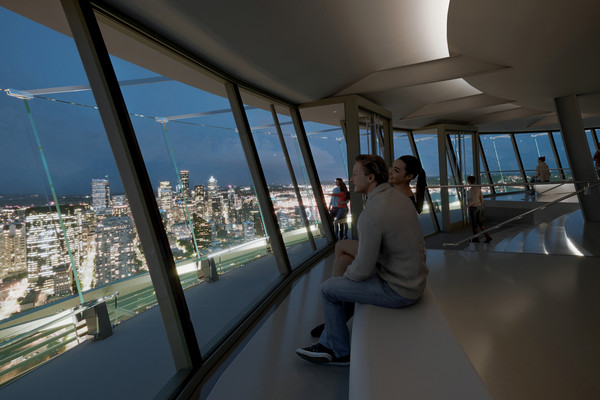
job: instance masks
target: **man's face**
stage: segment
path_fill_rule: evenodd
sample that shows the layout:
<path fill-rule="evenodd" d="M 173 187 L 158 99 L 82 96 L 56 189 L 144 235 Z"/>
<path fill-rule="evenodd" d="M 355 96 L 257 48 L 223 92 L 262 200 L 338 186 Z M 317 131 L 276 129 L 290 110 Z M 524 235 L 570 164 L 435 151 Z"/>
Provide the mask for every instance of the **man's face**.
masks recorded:
<path fill-rule="evenodd" d="M 364 168 L 360 162 L 355 162 L 350 180 L 354 185 L 354 191 L 358 193 L 368 194 L 369 189 L 371 184 L 374 180 L 374 176 L 372 174 L 366 175 Z"/>

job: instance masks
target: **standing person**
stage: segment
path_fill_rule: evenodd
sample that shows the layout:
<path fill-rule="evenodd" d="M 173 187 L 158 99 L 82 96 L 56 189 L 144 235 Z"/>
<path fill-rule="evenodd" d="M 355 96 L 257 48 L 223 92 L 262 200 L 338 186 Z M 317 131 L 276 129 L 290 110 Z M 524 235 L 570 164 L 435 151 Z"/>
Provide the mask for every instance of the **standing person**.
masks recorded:
<path fill-rule="evenodd" d="M 357 222 L 359 239 L 356 257 L 345 255 L 337 257 L 334 263 L 345 264 L 348 268 L 343 276 L 330 278 L 321 285 L 325 323 L 325 328 L 317 343 L 309 347 L 296 349 L 296 353 L 302 358 L 311 362 L 334 365 L 348 365 L 350 357 L 350 345 L 349 332 L 346 323 L 353 313 L 355 303 L 368 304 L 391 308 L 406 308 L 419 300 L 425 288 L 428 269 L 425 263 L 425 246 L 419 221 L 409 198 L 392 187 L 388 182 L 388 173 L 386 163 L 381 157 L 372 155 L 359 155 L 355 161 L 351 181 L 354 185 L 354 190 L 367 196 L 365 207 Z"/>
<path fill-rule="evenodd" d="M 337 212 L 334 218 L 334 231 L 336 239 L 342 240 L 347 238 L 348 225 L 345 220 L 347 216 L 348 212 L 348 206 L 350 195 L 349 191 L 342 178 L 336 178 L 336 186 L 337 192 L 334 190 L 331 194 L 332 198 L 337 196 Z M 338 227 L 339 229 L 339 237 L 338 234 Z"/>
<path fill-rule="evenodd" d="M 422 213 L 426 183 L 426 176 L 419 160 L 415 157 L 411 155 L 404 155 L 395 160 L 389 170 L 389 182 L 397 189 L 409 197 L 413 203 L 418 214 Z M 410 182 L 415 179 L 417 177 L 416 196 L 414 194 L 410 186 Z"/>
<path fill-rule="evenodd" d="M 549 182 L 550 178 L 550 171 L 548 166 L 545 162 L 545 156 L 542 156 L 538 158 L 538 165 L 536 168 L 536 181 L 541 182 Z"/>
<path fill-rule="evenodd" d="M 593 157 L 594 165 L 595 163 L 595 168 L 598 178 L 600 178 L 600 150 L 597 150 L 594 155 Z"/>
<path fill-rule="evenodd" d="M 335 235 L 337 237 L 338 228 L 335 219 L 338 213 L 339 207 L 338 208 L 339 201 L 338 197 L 334 195 L 340 192 L 338 181 L 341 178 L 336 178 L 336 187 L 333 189 L 332 196 L 329 203 L 329 214 L 330 218 L 333 222 Z"/>
<path fill-rule="evenodd" d="M 549 182 L 550 176 L 550 171 L 548 166 L 545 162 L 545 156 L 538 157 L 538 164 L 536 168 L 536 174 L 532 177 L 531 182 Z M 531 195 L 535 195 L 535 189 L 533 185 L 531 188 Z"/>
<path fill-rule="evenodd" d="M 481 190 L 481 187 L 470 187 L 467 192 L 468 212 L 471 223 L 473 234 L 477 234 L 479 227 L 483 232 L 486 228 L 483 224 L 483 220 L 484 202 Z M 470 185 L 475 184 L 475 176 L 470 176 L 466 179 Z M 489 243 L 493 238 L 485 231 L 485 242 Z M 473 242 L 479 242 L 479 238 L 477 237 L 471 240 Z"/>

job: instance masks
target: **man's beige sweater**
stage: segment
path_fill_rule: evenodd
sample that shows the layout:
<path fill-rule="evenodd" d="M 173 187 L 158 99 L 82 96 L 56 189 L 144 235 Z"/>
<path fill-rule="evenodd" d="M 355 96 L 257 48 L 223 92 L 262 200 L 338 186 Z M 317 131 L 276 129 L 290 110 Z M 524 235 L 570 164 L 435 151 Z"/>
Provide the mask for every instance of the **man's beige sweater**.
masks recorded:
<path fill-rule="evenodd" d="M 369 195 L 365 207 L 358 220 L 358 227 L 359 245 L 356 257 L 347 270 L 344 276 L 355 281 L 361 281 L 370 277 L 375 271 L 381 279 L 385 280 L 394 291 L 405 298 L 415 299 L 420 297 L 425 287 L 428 269 L 425 263 L 426 253 L 421 227 L 413 205 L 410 199 L 387 183 L 378 185 Z"/>

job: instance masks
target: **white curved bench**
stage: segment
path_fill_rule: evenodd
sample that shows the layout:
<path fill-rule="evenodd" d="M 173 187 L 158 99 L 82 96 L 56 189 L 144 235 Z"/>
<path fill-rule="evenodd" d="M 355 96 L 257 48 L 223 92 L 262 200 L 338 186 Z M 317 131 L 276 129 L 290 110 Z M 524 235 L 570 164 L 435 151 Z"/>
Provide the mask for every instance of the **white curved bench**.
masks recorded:
<path fill-rule="evenodd" d="M 357 303 L 352 327 L 349 400 L 441 399 L 459 399 L 463 400 L 484 399 L 491 399 L 483 383 L 455 337 L 440 310 L 428 285 L 422 298 L 416 305 L 403 309 L 390 309 Z"/>

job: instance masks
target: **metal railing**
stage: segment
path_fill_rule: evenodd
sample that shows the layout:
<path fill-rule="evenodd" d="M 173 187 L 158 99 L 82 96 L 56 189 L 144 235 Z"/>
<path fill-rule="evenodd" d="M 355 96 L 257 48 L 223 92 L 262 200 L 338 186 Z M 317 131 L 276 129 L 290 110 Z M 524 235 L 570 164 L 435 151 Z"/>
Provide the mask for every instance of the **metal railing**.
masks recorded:
<path fill-rule="evenodd" d="M 560 197 L 559 198 L 527 211 L 491 227 L 470 236 L 457 242 L 451 243 L 443 243 L 443 247 L 457 246 L 466 242 L 469 242 L 483 234 L 488 233 L 510 223 L 520 219 L 527 215 L 531 214 L 551 206 L 571 197 L 583 192 L 589 192 L 594 187 L 600 185 L 598 182 L 586 181 L 574 181 L 572 182 L 563 182 L 566 183 L 572 183 L 587 184 L 587 186 L 573 192 Z M 531 185 L 548 185 L 548 182 L 535 182 Z M 485 186 L 483 185 L 468 185 L 471 186 Z"/>

